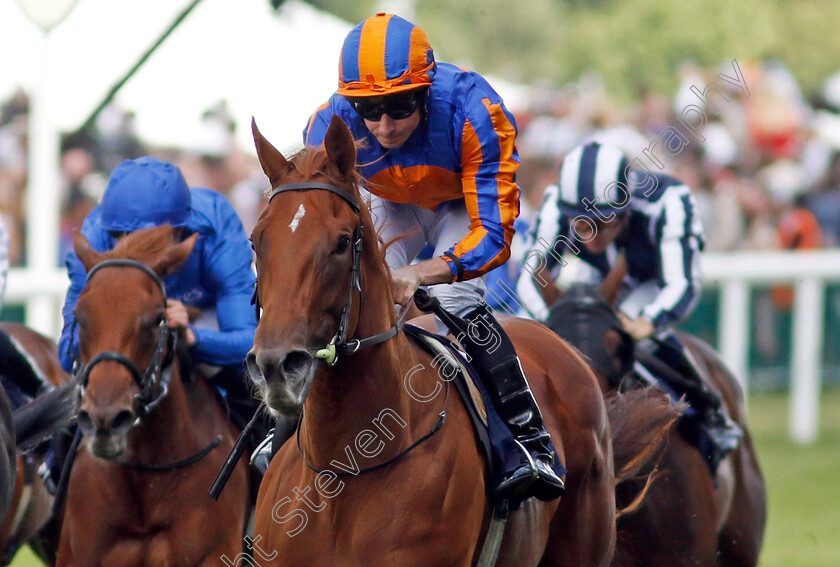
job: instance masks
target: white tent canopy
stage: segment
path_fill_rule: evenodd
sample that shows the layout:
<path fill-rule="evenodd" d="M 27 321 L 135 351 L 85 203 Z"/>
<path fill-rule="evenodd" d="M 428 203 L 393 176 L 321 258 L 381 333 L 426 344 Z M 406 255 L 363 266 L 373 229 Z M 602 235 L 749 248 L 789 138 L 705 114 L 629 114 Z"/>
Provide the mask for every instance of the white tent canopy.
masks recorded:
<path fill-rule="evenodd" d="M 263 133 L 283 151 L 300 147 L 302 130 L 310 113 L 336 89 L 337 63 L 342 41 L 352 25 L 301 2 L 291 0 L 276 14 L 266 0 L 203 0 L 124 86 L 114 100 L 119 107 L 136 112 L 136 129 L 145 142 L 188 148 L 199 142 L 201 113 L 223 99 L 239 124 L 237 141 L 244 150 L 252 148 L 249 124 L 254 115 Z M 122 0 L 80 0 L 72 13 L 48 35 L 49 121 L 62 131 L 76 130 L 115 84 L 182 12 L 191 0 L 149 0 L 139 3 Z M 32 91 L 42 75 L 42 35 L 12 0 L 0 0 L 0 101 L 6 100 L 18 86 Z"/>

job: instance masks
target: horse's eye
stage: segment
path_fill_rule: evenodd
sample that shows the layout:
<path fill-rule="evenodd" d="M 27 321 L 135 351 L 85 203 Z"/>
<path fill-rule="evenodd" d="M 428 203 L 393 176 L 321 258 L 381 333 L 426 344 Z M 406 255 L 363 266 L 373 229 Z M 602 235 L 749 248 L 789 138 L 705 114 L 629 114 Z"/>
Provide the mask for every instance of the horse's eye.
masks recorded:
<path fill-rule="evenodd" d="M 342 235 L 338 240 L 335 248 L 334 253 L 338 255 L 343 254 L 347 251 L 350 243 L 350 239 L 347 235 Z"/>

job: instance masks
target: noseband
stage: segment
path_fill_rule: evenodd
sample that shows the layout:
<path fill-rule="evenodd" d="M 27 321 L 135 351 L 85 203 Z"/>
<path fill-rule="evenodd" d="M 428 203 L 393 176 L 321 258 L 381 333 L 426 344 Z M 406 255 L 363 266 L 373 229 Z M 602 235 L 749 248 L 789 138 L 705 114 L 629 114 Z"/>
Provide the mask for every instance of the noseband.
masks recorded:
<path fill-rule="evenodd" d="M 348 294 L 348 299 L 342 311 L 338 329 L 334 337 L 327 346 L 316 351 L 315 357 L 323 360 L 331 366 L 335 365 L 341 357 L 354 353 L 363 348 L 383 342 L 391 338 L 397 334 L 401 326 L 401 321 L 394 325 L 388 331 L 363 339 L 355 339 L 347 340 L 349 319 L 353 301 L 353 293 L 355 289 L 361 297 L 362 287 L 360 263 L 362 252 L 362 246 L 363 228 L 360 220 L 353 233 L 352 251 L 351 284 Z M 315 182 L 305 182 L 280 185 L 272 189 L 268 199 L 269 204 L 276 195 L 283 192 L 295 191 L 321 190 L 330 192 L 342 198 L 353 210 L 358 215 L 360 211 L 360 205 L 355 195 L 332 184 Z M 253 299 L 258 321 L 260 316 L 260 304 L 256 286 Z"/>
<path fill-rule="evenodd" d="M 132 360 L 117 351 L 104 351 L 97 354 L 86 364 L 76 371 L 75 376 L 81 386 L 83 392 L 88 383 L 90 373 L 95 366 L 104 361 L 114 361 L 126 368 L 141 391 L 135 398 L 138 406 L 138 415 L 147 415 L 167 395 L 172 372 L 172 366 L 177 340 L 177 333 L 173 332 L 165 318 L 160 322 L 157 345 L 148 366 L 142 372 Z M 127 259 L 112 259 L 101 262 L 93 267 L 88 274 L 88 282 L 98 271 L 108 267 L 129 267 L 139 269 L 151 277 L 161 291 L 163 298 L 163 306 L 165 312 L 167 295 L 163 281 L 150 267 L 139 261 Z M 155 393 L 155 385 L 159 385 Z"/>

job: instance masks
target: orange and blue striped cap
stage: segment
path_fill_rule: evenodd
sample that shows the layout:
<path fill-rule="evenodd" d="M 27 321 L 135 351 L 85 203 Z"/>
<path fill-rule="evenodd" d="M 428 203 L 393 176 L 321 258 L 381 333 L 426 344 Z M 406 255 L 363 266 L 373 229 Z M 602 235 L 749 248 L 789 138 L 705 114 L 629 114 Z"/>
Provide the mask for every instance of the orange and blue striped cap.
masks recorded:
<path fill-rule="evenodd" d="M 337 93 L 345 96 L 354 97 L 382 96 L 430 85 L 436 68 L 433 51 L 425 33 L 420 27 L 396 15 L 381 12 L 366 19 L 351 30 L 344 41 L 339 62 L 339 86 Z"/>

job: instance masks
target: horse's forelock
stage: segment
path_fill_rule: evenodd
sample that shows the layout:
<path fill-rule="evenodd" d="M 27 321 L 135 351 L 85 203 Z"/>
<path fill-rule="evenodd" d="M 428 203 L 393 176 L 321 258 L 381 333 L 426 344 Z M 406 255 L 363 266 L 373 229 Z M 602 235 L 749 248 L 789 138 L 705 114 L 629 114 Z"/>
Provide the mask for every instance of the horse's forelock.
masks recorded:
<path fill-rule="evenodd" d="M 169 248 L 178 243 L 175 239 L 175 229 L 168 224 L 152 228 L 141 230 L 128 234 L 119 240 L 113 249 L 105 253 L 106 259 L 122 258 L 135 260 L 150 264 Z"/>
<path fill-rule="evenodd" d="M 356 169 L 342 180 L 329 169 L 329 157 L 323 146 L 307 146 L 297 152 L 288 159 L 294 173 L 295 179 L 287 182 L 304 182 L 326 177 L 326 182 L 348 190 L 357 197 L 362 205 L 360 215 L 364 227 L 371 227 L 371 230 L 365 230 L 365 238 L 364 249 L 375 253 L 376 261 L 381 262 L 383 257 L 379 245 L 379 237 L 373 229 L 373 223 L 366 204 L 361 196 L 359 190 L 364 181 L 361 175 Z M 355 144 L 357 148 L 364 143 L 358 140 Z M 270 194 L 273 188 L 266 190 L 266 195 Z"/>
<path fill-rule="evenodd" d="M 310 146 L 302 149 L 292 156 L 289 161 L 292 165 L 297 174 L 301 176 L 304 181 L 313 179 L 318 176 L 324 176 L 328 178 L 330 182 L 338 186 L 342 186 L 349 182 L 355 187 L 359 187 L 362 181 L 361 175 L 355 170 L 349 174 L 350 179 L 339 179 L 330 173 L 328 166 L 329 162 L 329 158 L 326 151 L 323 146 L 316 147 Z"/>

